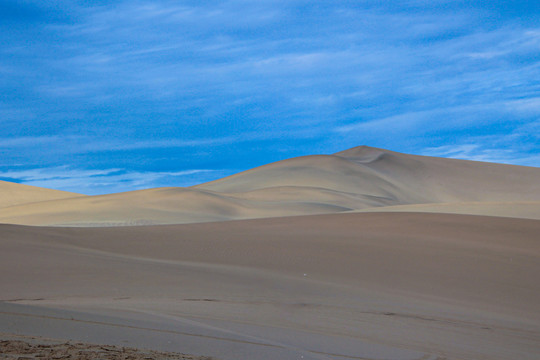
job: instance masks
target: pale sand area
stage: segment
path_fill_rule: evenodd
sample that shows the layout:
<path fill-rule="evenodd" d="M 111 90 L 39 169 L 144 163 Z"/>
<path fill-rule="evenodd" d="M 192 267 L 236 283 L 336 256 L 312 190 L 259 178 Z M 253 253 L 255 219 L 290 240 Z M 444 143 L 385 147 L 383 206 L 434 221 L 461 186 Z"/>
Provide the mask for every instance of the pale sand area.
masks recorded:
<path fill-rule="evenodd" d="M 179 225 L 106 228 L 49 228 L 0 225 L 0 332 L 30 335 L 210 356 L 222 359 L 435 359 L 538 359 L 540 352 L 540 288 L 537 283 L 540 272 L 540 221 L 482 216 L 409 213 L 349 213 Z"/>
<path fill-rule="evenodd" d="M 540 201 L 515 201 L 513 202 L 467 202 L 445 203 L 423 204 L 401 205 L 394 206 L 376 207 L 359 210 L 356 212 L 414 212 L 437 213 L 459 214 L 478 215 L 494 216 L 529 219 L 540 219 Z"/>
<path fill-rule="evenodd" d="M 74 193 L 38 187 L 4 181 L 0 181 L 0 209 L 7 207 L 24 204 L 51 200 L 55 200 L 78 197 L 84 197 L 85 195 Z"/>
<path fill-rule="evenodd" d="M 19 205 L 9 206 L 0 204 L 0 223 L 46 226 L 98 226 L 175 224 L 257 218 L 378 210 L 391 206 L 429 204 L 424 207 L 412 208 L 389 208 L 388 211 L 428 211 L 533 218 L 540 219 L 540 168 L 478 162 L 403 154 L 381 149 L 362 146 L 332 155 L 318 155 L 295 158 L 273 163 L 212 182 L 188 188 L 160 188 L 97 196 L 72 197 L 64 199 L 52 198 L 47 201 L 39 197 L 32 203 L 28 203 L 28 197 Z M 11 188 L 24 185 L 0 183 L 0 195 L 6 194 L 6 185 Z M 34 188 L 35 193 L 53 190 Z"/>

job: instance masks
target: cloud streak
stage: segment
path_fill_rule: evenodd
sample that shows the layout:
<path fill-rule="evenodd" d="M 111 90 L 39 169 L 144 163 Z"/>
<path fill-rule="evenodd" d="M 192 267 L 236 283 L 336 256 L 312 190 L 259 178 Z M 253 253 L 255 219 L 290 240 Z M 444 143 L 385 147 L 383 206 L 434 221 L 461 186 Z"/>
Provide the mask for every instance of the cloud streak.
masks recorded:
<path fill-rule="evenodd" d="M 111 188 L 115 190 L 112 192 L 119 192 L 126 191 L 126 188 L 134 190 L 153 187 L 162 182 L 166 182 L 170 185 L 183 186 L 196 185 L 192 182 L 193 175 L 206 175 L 216 170 L 204 169 L 195 169 L 173 172 L 147 172 L 127 171 L 124 169 L 105 169 L 101 170 L 75 169 L 64 166 L 59 167 L 45 168 L 33 168 L 21 170 L 0 171 L 0 179 L 9 180 L 16 180 L 28 185 L 50 188 L 59 188 L 69 191 L 78 192 L 90 195 L 109 193 Z"/>
<path fill-rule="evenodd" d="M 540 155 L 527 155 L 511 149 L 491 148 L 484 145 L 480 145 L 473 143 L 466 144 L 460 144 L 443 146 L 432 148 L 426 148 L 422 153 L 422 155 L 460 159 L 477 161 L 503 163 L 516 165 L 533 166 L 540 160 Z"/>

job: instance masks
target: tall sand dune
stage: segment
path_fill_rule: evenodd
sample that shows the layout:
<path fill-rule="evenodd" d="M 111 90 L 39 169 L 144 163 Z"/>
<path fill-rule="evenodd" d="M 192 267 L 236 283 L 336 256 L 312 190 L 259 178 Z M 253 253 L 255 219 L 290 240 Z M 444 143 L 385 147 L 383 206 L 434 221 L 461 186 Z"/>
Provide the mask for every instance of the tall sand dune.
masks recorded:
<path fill-rule="evenodd" d="M 220 192 L 242 192 L 279 186 L 291 186 L 312 187 L 362 195 L 391 201 L 394 205 L 405 204 L 468 201 L 523 201 L 540 200 L 540 168 L 411 155 L 365 146 L 361 146 L 331 155 L 321 155 L 301 157 L 280 161 L 195 187 Z"/>

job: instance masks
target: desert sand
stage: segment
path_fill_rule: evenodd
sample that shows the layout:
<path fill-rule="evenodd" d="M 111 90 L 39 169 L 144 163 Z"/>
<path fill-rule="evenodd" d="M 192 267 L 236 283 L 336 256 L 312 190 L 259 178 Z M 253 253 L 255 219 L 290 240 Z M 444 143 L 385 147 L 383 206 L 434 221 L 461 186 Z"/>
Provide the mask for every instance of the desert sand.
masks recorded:
<path fill-rule="evenodd" d="M 175 359 L 181 360 L 212 360 L 208 357 L 199 357 L 176 353 L 167 353 L 148 350 L 105 345 L 83 343 L 79 342 L 64 342 L 53 339 L 48 339 L 40 337 L 20 336 L 8 334 L 1 334 L 6 340 L 0 340 L 0 359 L 28 360 L 35 359 L 69 359 L 92 360 L 96 359 L 111 360 L 125 360 L 123 359 L 138 360 Z"/>
<path fill-rule="evenodd" d="M 178 353 L 224 359 L 535 359 L 540 356 L 540 219 L 540 169 L 536 168 L 407 155 L 362 146 L 334 155 L 305 157 L 286 160 L 195 187 L 153 189 L 109 195 L 38 200 L 0 208 L 0 322 L 0 337 L 11 345 L 66 344 L 57 351 L 71 351 L 78 342 L 86 352 L 103 345 L 139 349 L 140 354 Z"/>
<path fill-rule="evenodd" d="M 76 197 L 84 197 L 84 195 L 80 194 L 56 190 L 43 188 L 21 184 L 4 181 L 0 181 L 0 208 L 8 207 L 18 205 L 29 203 L 34 203 L 43 201 L 64 199 Z"/>

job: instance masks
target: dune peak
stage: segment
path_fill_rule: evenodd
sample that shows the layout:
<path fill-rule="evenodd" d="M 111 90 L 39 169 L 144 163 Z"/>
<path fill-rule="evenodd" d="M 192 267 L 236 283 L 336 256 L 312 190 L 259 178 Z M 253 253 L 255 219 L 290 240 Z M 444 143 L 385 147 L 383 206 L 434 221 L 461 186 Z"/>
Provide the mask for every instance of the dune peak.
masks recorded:
<path fill-rule="evenodd" d="M 342 157 L 348 159 L 354 159 L 356 162 L 367 163 L 376 161 L 382 158 L 386 155 L 395 153 L 395 152 L 388 150 L 380 148 L 372 147 L 366 145 L 363 145 L 355 147 L 333 154 L 336 156 Z"/>

